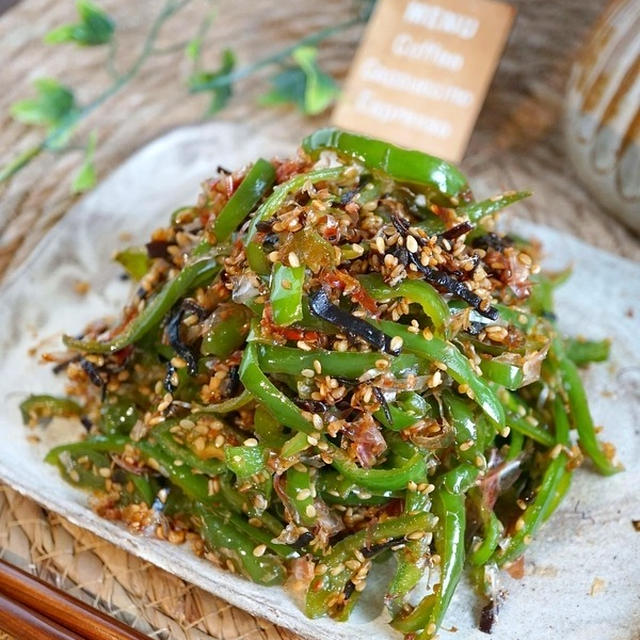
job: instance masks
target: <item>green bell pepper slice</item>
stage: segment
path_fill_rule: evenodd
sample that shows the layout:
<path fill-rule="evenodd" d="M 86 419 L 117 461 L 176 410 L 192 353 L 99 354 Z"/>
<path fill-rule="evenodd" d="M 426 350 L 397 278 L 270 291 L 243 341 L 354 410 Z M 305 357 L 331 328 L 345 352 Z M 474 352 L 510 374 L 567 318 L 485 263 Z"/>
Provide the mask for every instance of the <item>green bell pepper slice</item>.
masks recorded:
<path fill-rule="evenodd" d="M 222 209 L 214 221 L 212 227 L 218 243 L 224 242 L 238 228 L 260 200 L 275 182 L 275 170 L 270 162 L 260 157 L 246 175 L 236 190 Z"/>
<path fill-rule="evenodd" d="M 132 320 L 122 333 L 110 341 L 104 342 L 93 340 L 76 339 L 67 335 L 63 336 L 63 342 L 70 349 L 90 353 L 114 353 L 139 340 L 158 325 L 174 304 L 193 288 L 210 283 L 213 278 L 220 268 L 216 261 L 211 259 L 201 259 L 183 268 L 179 275 L 164 286 L 139 315 Z"/>
<path fill-rule="evenodd" d="M 274 324 L 281 326 L 288 326 L 301 320 L 303 316 L 302 305 L 302 297 L 305 274 L 305 266 L 293 267 L 278 263 L 274 266 L 271 276 L 271 293 L 270 298 Z"/>
<path fill-rule="evenodd" d="M 427 186 L 449 196 L 457 196 L 468 188 L 467 179 L 455 166 L 439 158 L 417 151 L 405 149 L 383 141 L 365 136 L 347 132 L 334 128 L 324 128 L 315 132 L 303 140 L 302 147 L 306 152 L 314 156 L 318 155 L 320 151 L 327 149 L 335 150 L 363 162 L 367 168 L 382 171 L 398 181 L 413 183 Z"/>

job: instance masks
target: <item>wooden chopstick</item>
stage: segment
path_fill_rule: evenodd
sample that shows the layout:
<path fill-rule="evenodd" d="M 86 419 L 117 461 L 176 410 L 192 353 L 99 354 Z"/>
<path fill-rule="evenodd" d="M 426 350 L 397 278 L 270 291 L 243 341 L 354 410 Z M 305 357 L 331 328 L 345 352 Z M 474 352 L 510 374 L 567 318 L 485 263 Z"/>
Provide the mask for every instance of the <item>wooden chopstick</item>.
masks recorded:
<path fill-rule="evenodd" d="M 4 595 L 0 593 L 0 629 L 20 640 L 86 640 L 80 636 L 66 628 L 59 625 L 47 618 L 10 599 Z"/>
<path fill-rule="evenodd" d="M 119 621 L 78 600 L 38 578 L 19 569 L 0 559 L 0 627 L 20 639 L 39 640 L 149 640 L 149 638 Z M 3 626 L 11 624 L 9 611 L 25 624 L 30 623 L 31 632 L 26 634 L 24 626 L 20 633 Z M 45 629 L 48 622 L 48 635 L 37 635 L 33 629 Z M 66 635 L 56 635 L 64 632 Z"/>

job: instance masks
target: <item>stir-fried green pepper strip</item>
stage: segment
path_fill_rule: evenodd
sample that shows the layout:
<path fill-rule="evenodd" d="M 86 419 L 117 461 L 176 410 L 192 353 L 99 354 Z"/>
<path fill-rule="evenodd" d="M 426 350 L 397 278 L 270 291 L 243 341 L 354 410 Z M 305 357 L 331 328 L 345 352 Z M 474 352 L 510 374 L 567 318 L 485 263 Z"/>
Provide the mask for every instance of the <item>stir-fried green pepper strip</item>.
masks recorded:
<path fill-rule="evenodd" d="M 495 358 L 481 358 L 480 367 L 484 376 L 491 381 L 501 386 L 511 390 L 515 390 L 522 386 L 524 379 L 524 374 L 522 368 L 510 363 L 501 361 Z"/>
<path fill-rule="evenodd" d="M 376 468 L 366 469 L 359 467 L 347 457 L 343 450 L 331 445 L 330 450 L 333 457 L 332 465 L 344 476 L 362 486 L 374 490 L 381 491 L 388 490 L 392 491 L 405 488 L 410 481 L 419 482 L 425 478 L 426 471 L 423 454 L 417 451 L 401 465 L 395 468 L 385 469 Z"/>
<path fill-rule="evenodd" d="M 178 276 L 166 284 L 163 288 L 141 313 L 135 317 L 119 335 L 110 341 L 104 342 L 93 340 L 76 339 L 66 334 L 63 338 L 64 343 L 69 349 L 90 353 L 114 353 L 139 340 L 154 328 L 158 326 L 166 314 L 178 300 L 182 298 L 187 292 L 195 287 L 209 283 L 221 268 L 214 259 L 202 259 L 184 267 Z"/>
<path fill-rule="evenodd" d="M 385 596 L 385 604 L 392 616 L 397 616 L 400 612 L 406 597 L 418 583 L 423 576 L 429 553 L 432 535 L 426 535 L 417 540 L 412 540 L 397 552 L 398 559 L 395 573 L 387 588 Z M 405 513 L 430 512 L 431 508 L 431 497 L 429 493 L 418 491 L 410 491 L 406 494 L 404 507 Z"/>
<path fill-rule="evenodd" d="M 570 445 L 570 424 L 567 410 L 559 393 L 554 399 L 552 408 L 556 438 L 556 442 L 562 445 L 568 449 Z M 566 467 L 564 473 L 560 479 L 556 488 L 555 494 L 542 518 L 546 521 L 559 505 L 569 489 L 571 484 L 572 474 L 571 470 Z"/>
<path fill-rule="evenodd" d="M 517 192 L 509 192 L 478 202 L 473 203 L 457 208 L 457 215 L 467 216 L 471 222 L 476 223 L 486 216 L 494 214 L 508 206 L 532 195 L 530 191 L 521 191 Z"/>
<path fill-rule="evenodd" d="M 89 452 L 110 453 L 120 453 L 124 451 L 124 447 L 131 442 L 129 438 L 125 436 L 117 435 L 106 436 L 98 435 L 85 440 L 57 446 L 51 449 L 44 458 L 45 462 L 53 464 L 57 463 L 61 453 L 67 452 L 73 455 L 77 455 L 81 456 Z"/>
<path fill-rule="evenodd" d="M 194 474 L 188 467 L 176 464 L 172 456 L 168 455 L 160 446 L 149 441 L 144 440 L 134 444 L 149 464 L 165 473 L 174 484 L 189 498 L 205 505 L 207 511 L 221 520 L 232 524 L 238 538 L 238 545 L 231 545 L 231 549 L 240 549 L 240 556 L 242 560 L 246 559 L 245 555 L 246 547 L 250 544 L 252 550 L 255 545 L 248 540 L 250 538 L 267 546 L 283 557 L 289 557 L 294 551 L 285 545 L 275 545 L 270 542 L 271 534 L 267 534 L 258 528 L 252 527 L 241 518 L 229 514 L 227 510 L 216 507 L 217 496 L 210 496 L 209 491 L 209 482 L 207 476 Z M 240 513 L 243 507 L 234 504 L 227 491 L 220 495 L 226 508 L 230 507 Z M 273 528 L 270 514 L 265 513 L 263 517 L 263 525 Z M 274 558 L 267 561 L 267 566 L 272 565 Z M 240 531 L 244 532 L 247 537 L 240 535 Z M 220 476 L 221 486 L 224 476 Z"/>
<path fill-rule="evenodd" d="M 334 179 L 340 178 L 347 168 L 340 166 L 314 170 L 306 173 L 296 175 L 287 181 L 276 186 L 270 196 L 258 209 L 252 219 L 249 227 L 245 241 L 245 246 L 249 245 L 252 241 L 258 229 L 258 223 L 269 219 L 279 210 L 286 200 L 289 194 L 300 189 L 308 182 L 312 184 Z"/>
<path fill-rule="evenodd" d="M 151 265 L 152 261 L 148 254 L 146 247 L 130 247 L 116 253 L 113 259 L 121 265 L 125 271 L 133 280 L 138 281 L 147 273 Z"/>
<path fill-rule="evenodd" d="M 230 307 L 224 317 L 215 322 L 203 337 L 200 352 L 204 355 L 213 355 L 222 358 L 226 358 L 235 351 L 241 348 L 244 343 L 249 330 L 250 313 L 247 308 L 242 305 L 236 305 Z"/>
<path fill-rule="evenodd" d="M 300 349 L 267 344 L 258 344 L 258 354 L 260 367 L 264 373 L 284 373 L 290 375 L 299 375 L 301 371 L 305 369 L 314 370 L 316 360 L 320 365 L 321 374 L 352 379 L 356 379 L 368 371 L 376 369 L 376 363 L 383 359 L 389 362 L 389 371 L 397 375 L 404 373 L 417 373 L 422 366 L 421 360 L 412 354 L 403 354 L 393 357 L 373 352 L 344 352 L 321 350 L 304 351 Z"/>
<path fill-rule="evenodd" d="M 286 395 L 276 388 L 263 372 L 260 367 L 257 346 L 256 342 L 251 342 L 246 345 L 239 371 L 240 380 L 248 391 L 258 400 L 283 424 L 295 430 L 308 434 L 318 434 L 311 423 L 304 418 L 297 407 Z"/>
<path fill-rule="evenodd" d="M 113 435 L 117 434 L 128 435 L 139 418 L 139 411 L 134 403 L 124 398 L 120 398 L 115 401 L 111 401 L 102 405 L 100 412 L 101 417 L 100 424 L 100 430 L 107 435 Z"/>
<path fill-rule="evenodd" d="M 566 281 L 571 274 L 571 269 L 569 268 L 554 275 L 542 273 L 533 274 L 529 277 L 533 284 L 530 295 L 528 299 L 528 306 L 532 313 L 536 315 L 549 317 L 553 319 L 555 316 L 554 312 L 553 295 L 555 288 Z"/>
<path fill-rule="evenodd" d="M 526 405 L 517 395 L 505 389 L 500 389 L 498 394 L 508 412 L 506 422 L 511 429 L 522 434 L 543 445 L 550 447 L 554 445 L 554 439 L 552 434 L 538 426 L 538 420 L 530 414 Z"/>
<path fill-rule="evenodd" d="M 327 469 L 318 474 L 317 481 L 317 485 L 318 491 L 326 502 L 348 505 L 382 504 L 393 498 L 401 497 L 401 493 L 397 491 L 393 491 L 386 489 L 375 491 L 361 486 L 332 469 Z"/>
<path fill-rule="evenodd" d="M 504 528 L 501 522 L 497 517 L 494 511 L 490 509 L 486 509 L 486 516 L 483 523 L 483 538 L 472 550 L 469 555 L 468 559 L 471 565 L 476 566 L 481 566 L 486 564 L 494 553 L 502 537 Z"/>
<path fill-rule="evenodd" d="M 281 326 L 287 326 L 302 319 L 303 315 L 302 308 L 302 296 L 305 273 L 304 266 L 293 267 L 278 263 L 274 266 L 271 276 L 271 293 L 270 298 L 274 324 Z"/>
<path fill-rule="evenodd" d="M 225 449 L 225 462 L 227 467 L 240 478 L 244 478 L 255 474 L 265 468 L 265 460 L 268 452 L 261 446 L 227 446 Z"/>
<path fill-rule="evenodd" d="M 430 407 L 424 398 L 417 393 L 409 391 L 398 394 L 394 403 L 386 405 L 391 419 L 389 420 L 384 409 L 380 409 L 374 413 L 375 418 L 387 428 L 393 431 L 400 431 L 411 426 L 430 413 Z"/>
<path fill-rule="evenodd" d="M 336 544 L 328 555 L 323 558 L 323 564 L 327 565 L 327 571 L 313 580 L 306 596 L 305 613 L 312 618 L 316 618 L 328 612 L 330 608 L 330 600 L 332 596 L 343 592 L 347 582 L 354 571 L 344 567 L 344 563 L 352 557 L 356 558 L 356 551 L 362 552 L 386 541 L 398 539 L 400 543 L 406 536 L 420 532 L 429 532 L 433 530 L 435 519 L 432 514 L 424 512 L 415 514 L 405 514 L 397 517 L 389 518 L 370 527 L 362 530 L 345 538 Z M 343 571 L 335 571 L 336 567 L 343 567 Z"/>
<path fill-rule="evenodd" d="M 68 398 L 41 394 L 41 395 L 29 395 L 19 406 L 23 422 L 25 424 L 46 418 L 57 416 L 67 417 L 82 414 L 82 408 L 74 401 Z"/>
<path fill-rule="evenodd" d="M 507 415 L 506 423 L 512 430 L 530 438 L 535 441 L 546 446 L 552 446 L 554 442 L 552 435 L 531 423 L 525 418 L 521 418 L 512 414 Z"/>
<path fill-rule="evenodd" d="M 453 594 L 462 574 L 465 558 L 465 530 L 466 526 L 465 493 L 474 482 L 478 474 L 478 470 L 470 465 L 462 465 L 446 473 L 439 479 L 437 488 L 432 497 L 433 503 L 432 512 L 439 517 L 433 540 L 440 559 L 440 579 L 433 592 L 424 598 L 408 616 L 396 618 L 392 623 L 394 627 L 404 632 L 423 631 L 416 636 L 422 640 L 426 640 L 434 636 L 440 626 Z"/>
<path fill-rule="evenodd" d="M 482 447 L 480 446 L 477 427 L 478 421 L 474 406 L 467 400 L 453 393 L 447 389 L 442 395 L 442 399 L 449 420 L 454 430 L 457 455 L 462 461 L 479 466 L 485 466 L 485 461 Z"/>
<path fill-rule="evenodd" d="M 606 361 L 609 357 L 611 341 L 609 340 L 594 341 L 579 339 L 567 339 L 565 342 L 566 355 L 578 367 L 583 366 L 592 362 L 599 362 Z"/>
<path fill-rule="evenodd" d="M 224 414 L 234 412 L 250 403 L 253 399 L 252 393 L 245 389 L 237 396 L 217 403 L 211 404 L 197 408 L 198 413 L 215 414 Z"/>
<path fill-rule="evenodd" d="M 285 489 L 291 505 L 294 511 L 294 517 L 297 523 L 307 527 L 313 527 L 316 523 L 316 514 L 314 505 L 316 492 L 315 485 L 312 479 L 312 472 L 308 467 L 305 470 L 299 469 L 297 465 L 288 469 L 286 473 L 286 482 Z"/>
<path fill-rule="evenodd" d="M 396 180 L 424 185 L 450 196 L 456 196 L 467 188 L 467 181 L 463 174 L 454 166 L 445 161 L 421 152 L 404 149 L 380 140 L 342 131 L 334 128 L 325 128 L 315 132 L 303 140 L 302 146 L 305 151 L 314 155 L 325 149 L 332 149 L 362 161 L 367 168 L 381 170 Z"/>
<path fill-rule="evenodd" d="M 507 545 L 494 553 L 493 560 L 500 566 L 516 560 L 524 551 L 526 547 L 542 524 L 559 503 L 568 488 L 571 473 L 566 468 L 568 457 L 564 450 L 557 450 L 553 448 L 551 455 L 551 460 L 544 472 L 540 486 L 533 501 L 525 510 L 516 524 L 516 531 L 508 540 Z M 553 407 L 553 412 L 556 431 L 557 446 L 567 446 L 569 442 L 569 425 L 565 407 L 559 395 L 555 397 Z"/>
<path fill-rule="evenodd" d="M 468 359 L 452 344 L 434 336 L 428 340 L 421 335 L 412 333 L 402 325 L 389 321 L 371 321 L 374 325 L 382 329 L 386 335 L 402 337 L 405 348 L 433 362 L 443 363 L 447 368 L 447 372 L 458 384 L 467 386 L 473 395 L 473 399 L 494 422 L 501 426 L 505 425 L 505 416 L 503 407 L 493 390 L 474 372 Z"/>
<path fill-rule="evenodd" d="M 368 294 L 378 301 L 386 301 L 405 296 L 410 302 L 418 303 L 433 323 L 434 328 L 438 334 L 444 334 L 450 319 L 449 308 L 435 288 L 424 280 L 412 280 L 406 279 L 393 287 L 387 286 L 379 275 L 365 275 L 358 278 Z"/>
<path fill-rule="evenodd" d="M 212 476 L 216 476 L 225 470 L 224 464 L 220 461 L 215 459 L 205 459 L 201 458 L 192 450 L 189 447 L 181 445 L 177 442 L 171 433 L 168 430 L 163 432 L 154 432 L 154 436 L 161 447 L 175 459 L 180 460 L 191 469 Z"/>
<path fill-rule="evenodd" d="M 255 545 L 235 527 L 213 513 L 204 504 L 197 504 L 197 511 L 202 523 L 201 530 L 206 541 L 214 552 L 218 552 L 229 558 L 236 568 L 258 583 L 267 585 L 282 584 L 286 576 L 286 572 L 280 560 L 273 555 L 267 554 L 257 557 L 254 553 Z"/>
<path fill-rule="evenodd" d="M 508 449 L 507 453 L 505 457 L 506 460 L 515 460 L 521 453 L 524 446 L 525 438 L 524 434 L 521 430 L 511 429 L 509 442 Z"/>
<path fill-rule="evenodd" d="M 245 387 L 283 424 L 325 443 L 332 457 L 332 465 L 345 476 L 366 487 L 374 489 L 399 489 L 405 486 L 409 481 L 421 478 L 424 474 L 424 460 L 418 451 L 400 467 L 389 469 L 362 469 L 349 459 L 344 451 L 324 439 L 309 421 L 305 419 L 292 401 L 272 384 L 261 370 L 259 364 L 256 343 L 248 343 L 244 353 L 239 372 L 240 378 Z"/>
<path fill-rule="evenodd" d="M 565 473 L 565 467 L 567 463 L 567 455 L 561 452 L 556 458 L 551 461 L 544 473 L 540 487 L 534 500 L 521 515 L 517 526 L 517 530 L 512 537 L 508 538 L 508 543 L 506 547 L 497 551 L 492 557 L 500 567 L 515 560 L 522 554 L 530 541 L 544 521 L 546 515 L 555 499 L 557 489 Z"/>
<path fill-rule="evenodd" d="M 611 475 L 622 470 L 622 466 L 614 463 L 605 453 L 597 439 L 595 428 L 589 408 L 585 390 L 576 365 L 564 355 L 560 341 L 556 339 L 553 344 L 552 354 L 565 391 L 568 397 L 571 419 L 578 432 L 579 443 L 584 451 L 589 457 L 599 472 L 605 475 Z"/>
<path fill-rule="evenodd" d="M 259 404 L 255 409 L 253 421 L 253 430 L 257 437 L 261 445 L 265 446 L 273 450 L 280 450 L 284 444 L 287 438 L 283 431 L 283 426 L 263 405 Z"/>
<path fill-rule="evenodd" d="M 86 489 L 103 490 L 105 485 L 105 478 L 95 473 L 77 461 L 83 457 L 94 467 L 98 468 L 109 467 L 111 461 L 110 454 L 123 453 L 125 446 L 131 441 L 127 437 L 118 435 L 106 436 L 100 435 L 81 441 L 55 447 L 48 452 L 44 460 L 48 463 L 56 465 L 65 479 L 75 485 Z"/>
<path fill-rule="evenodd" d="M 218 242 L 224 242 L 242 223 L 263 196 L 271 187 L 275 181 L 275 171 L 271 163 L 260 157 L 245 176 L 236 190 L 224 206 L 213 223 L 213 231 Z"/>

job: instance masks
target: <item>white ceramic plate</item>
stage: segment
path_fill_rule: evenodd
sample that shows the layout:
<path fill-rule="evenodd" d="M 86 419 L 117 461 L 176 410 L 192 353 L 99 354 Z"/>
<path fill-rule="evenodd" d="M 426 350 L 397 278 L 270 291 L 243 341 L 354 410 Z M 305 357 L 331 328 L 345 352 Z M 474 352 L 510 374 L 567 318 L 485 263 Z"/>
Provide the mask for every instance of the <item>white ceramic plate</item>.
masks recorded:
<path fill-rule="evenodd" d="M 237 125 L 217 124 L 175 131 L 138 152 L 74 208 L 40 243 L 28 261 L 0 288 L 0 398 L 4 410 L 0 416 L 3 444 L 0 448 L 0 478 L 48 508 L 125 549 L 249 611 L 313 639 L 362 640 L 398 638 L 381 614 L 382 581 L 369 590 L 352 622 L 308 621 L 283 589 L 256 586 L 195 557 L 188 549 L 134 535 L 116 524 L 101 519 L 88 508 L 86 495 L 61 481 L 56 470 L 41 461 L 48 445 L 71 437 L 55 423 L 46 431 L 42 445 L 28 444 L 16 405 L 28 392 L 60 392 L 61 382 L 28 355 L 28 348 L 56 349 L 61 332 L 78 332 L 90 319 L 117 313 L 127 295 L 129 285 L 118 280 L 119 269 L 109 261 L 114 250 L 123 244 L 123 231 L 142 243 L 151 229 L 164 224 L 174 207 L 194 202 L 201 181 L 213 174 L 218 163 L 233 169 L 260 156 L 292 153 L 291 143 L 264 138 Z M 526 577 L 519 582 L 503 577 L 509 593 L 493 635 L 494 639 L 637 640 L 640 627 L 640 534 L 632 529 L 631 520 L 640 518 L 640 441 L 639 432 L 640 368 L 640 266 L 605 253 L 546 228 L 520 225 L 518 231 L 541 238 L 554 268 L 573 263 L 576 272 L 557 297 L 561 328 L 593 338 L 614 337 L 611 362 L 588 370 L 585 377 L 596 421 L 605 425 L 603 437 L 616 443 L 627 472 L 605 479 L 584 468 L 577 473 L 567 500 L 537 537 L 526 556 Z M 455 595 L 444 626 L 458 628 L 455 633 L 442 630 L 441 637 L 459 640 L 483 640 L 487 637 L 476 629 L 478 603 L 469 586 L 463 583 Z M 77 280 L 91 282 L 90 292 L 82 297 L 72 287 Z M 604 589 L 590 596 L 595 578 L 604 581 Z"/>

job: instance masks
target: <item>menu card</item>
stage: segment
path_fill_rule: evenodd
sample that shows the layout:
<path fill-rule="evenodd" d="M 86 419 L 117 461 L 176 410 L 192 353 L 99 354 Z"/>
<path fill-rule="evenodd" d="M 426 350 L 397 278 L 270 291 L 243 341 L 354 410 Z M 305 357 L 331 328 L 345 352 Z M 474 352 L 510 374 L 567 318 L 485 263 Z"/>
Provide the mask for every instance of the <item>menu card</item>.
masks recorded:
<path fill-rule="evenodd" d="M 515 14 L 513 7 L 493 0 L 379 0 L 354 60 L 342 95 L 331 119 L 337 127 L 378 137 L 403 146 L 419 149 L 455 162 L 461 160 L 511 27 Z"/>

